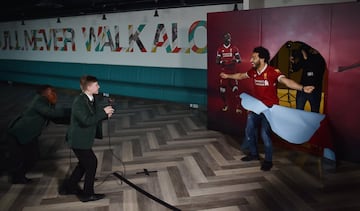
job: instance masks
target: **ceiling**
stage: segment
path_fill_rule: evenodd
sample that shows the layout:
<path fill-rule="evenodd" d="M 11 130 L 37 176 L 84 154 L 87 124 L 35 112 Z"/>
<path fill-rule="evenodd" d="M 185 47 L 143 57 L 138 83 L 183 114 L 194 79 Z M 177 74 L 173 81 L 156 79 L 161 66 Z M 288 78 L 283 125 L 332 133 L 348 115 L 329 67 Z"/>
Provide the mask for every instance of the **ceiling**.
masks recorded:
<path fill-rule="evenodd" d="M 0 14 L 0 22 L 20 20 L 36 19 L 58 17 L 85 15 L 91 14 L 112 13 L 116 12 L 139 11 L 154 9 L 158 8 L 159 9 L 185 7 L 210 5 L 236 3 L 242 3 L 242 0 L 10 0 L 3 4 L 2 3 Z"/>

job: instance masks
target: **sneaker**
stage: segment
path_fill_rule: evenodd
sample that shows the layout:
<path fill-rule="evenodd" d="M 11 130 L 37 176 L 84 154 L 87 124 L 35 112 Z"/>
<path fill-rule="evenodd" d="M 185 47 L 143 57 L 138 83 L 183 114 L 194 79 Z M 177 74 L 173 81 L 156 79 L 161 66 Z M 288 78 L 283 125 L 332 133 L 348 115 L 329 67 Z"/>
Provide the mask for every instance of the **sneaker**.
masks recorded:
<path fill-rule="evenodd" d="M 264 161 L 261 166 L 261 170 L 264 171 L 268 171 L 272 168 L 273 164 L 271 161 Z"/>
<path fill-rule="evenodd" d="M 246 156 L 241 158 L 241 160 L 246 162 L 249 161 L 255 160 L 259 160 L 259 156 L 252 155 L 248 155 Z"/>
<path fill-rule="evenodd" d="M 228 110 L 228 106 L 226 104 L 222 109 L 222 111 L 226 112 Z"/>

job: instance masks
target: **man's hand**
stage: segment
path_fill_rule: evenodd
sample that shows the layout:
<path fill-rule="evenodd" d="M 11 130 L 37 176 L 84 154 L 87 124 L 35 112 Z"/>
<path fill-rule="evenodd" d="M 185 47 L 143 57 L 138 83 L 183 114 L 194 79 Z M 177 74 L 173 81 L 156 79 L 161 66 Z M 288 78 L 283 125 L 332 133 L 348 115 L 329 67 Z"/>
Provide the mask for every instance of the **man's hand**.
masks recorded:
<path fill-rule="evenodd" d="M 229 78 L 229 75 L 223 72 L 221 72 L 219 76 L 223 79 L 225 79 Z"/>
<path fill-rule="evenodd" d="M 302 90 L 303 92 L 308 93 L 312 93 L 312 91 L 316 88 L 313 86 L 304 86 Z"/>

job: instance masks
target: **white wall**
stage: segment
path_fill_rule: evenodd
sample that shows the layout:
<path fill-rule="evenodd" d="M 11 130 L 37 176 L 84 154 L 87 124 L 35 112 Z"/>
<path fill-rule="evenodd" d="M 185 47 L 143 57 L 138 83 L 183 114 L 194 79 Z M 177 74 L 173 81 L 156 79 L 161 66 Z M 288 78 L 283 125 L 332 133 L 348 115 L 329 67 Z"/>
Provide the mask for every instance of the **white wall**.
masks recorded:
<path fill-rule="evenodd" d="M 56 23 L 56 19 L 26 20 L 23 26 L 20 21 L 0 23 L 0 59 L 11 59 L 41 61 L 86 63 L 162 67 L 171 67 L 207 69 L 207 32 L 206 25 L 207 13 L 214 12 L 233 11 L 233 4 L 171 9 L 159 9 L 159 17 L 154 17 L 154 10 L 107 14 L 107 20 L 102 20 L 102 14 L 61 18 L 61 23 Z M 93 27 L 95 33 L 89 43 L 90 27 Z M 137 37 L 143 46 L 143 50 L 131 37 Z M 160 24 L 164 26 L 157 39 L 157 29 Z M 178 33 L 174 36 L 173 28 Z M 173 37 L 177 38 L 175 44 Z M 154 43 L 158 44 L 157 48 Z"/>

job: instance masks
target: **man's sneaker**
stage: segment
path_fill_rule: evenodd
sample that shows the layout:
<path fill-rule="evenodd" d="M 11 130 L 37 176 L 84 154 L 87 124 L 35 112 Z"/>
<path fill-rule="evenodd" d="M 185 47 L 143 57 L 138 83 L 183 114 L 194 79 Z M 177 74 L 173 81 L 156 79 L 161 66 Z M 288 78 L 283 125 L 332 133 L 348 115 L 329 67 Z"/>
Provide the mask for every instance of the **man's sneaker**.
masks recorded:
<path fill-rule="evenodd" d="M 248 155 L 246 156 L 241 158 L 242 161 L 246 161 L 259 160 L 259 156 L 252 155 Z"/>
<path fill-rule="evenodd" d="M 228 110 L 228 106 L 226 104 L 222 109 L 222 111 L 226 112 Z"/>
<path fill-rule="evenodd" d="M 261 166 L 261 170 L 264 171 L 268 171 L 272 168 L 273 164 L 271 161 L 264 161 Z"/>
<path fill-rule="evenodd" d="M 239 108 L 235 108 L 237 109 L 235 110 L 237 114 L 241 114 L 242 112 L 243 111 Z"/>

